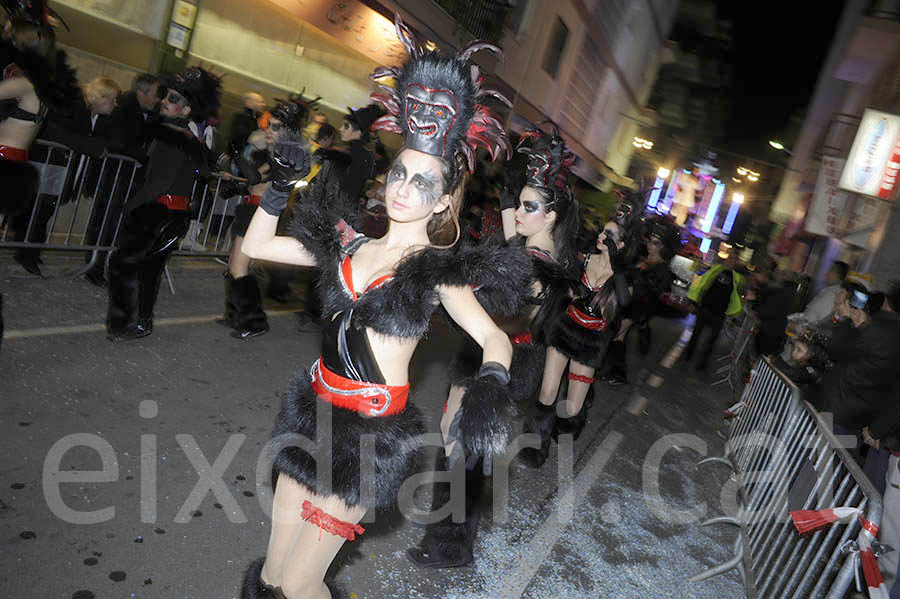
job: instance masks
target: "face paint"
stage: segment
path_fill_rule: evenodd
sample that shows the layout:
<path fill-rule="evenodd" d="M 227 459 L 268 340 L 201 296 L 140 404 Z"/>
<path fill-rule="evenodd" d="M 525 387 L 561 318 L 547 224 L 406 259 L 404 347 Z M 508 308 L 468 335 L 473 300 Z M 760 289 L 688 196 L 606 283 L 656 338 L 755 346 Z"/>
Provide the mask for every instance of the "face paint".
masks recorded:
<path fill-rule="evenodd" d="M 407 146 L 418 151 L 437 156 L 446 157 L 446 137 L 456 118 L 458 107 L 457 99 L 451 91 L 443 89 L 433 89 L 416 84 L 412 84 L 407 87 L 406 102 L 406 112 L 407 126 L 411 135 L 407 140 Z"/>
<path fill-rule="evenodd" d="M 523 209 L 528 213 L 535 213 L 541 210 L 542 206 L 540 202 L 535 201 L 531 200 L 527 200 L 522 203 Z"/>
<path fill-rule="evenodd" d="M 430 170 L 414 174 L 409 181 L 410 190 L 414 190 L 419 199 L 419 203 L 423 205 L 430 205 L 436 202 L 439 196 L 439 178 Z M 393 164 L 389 174 L 389 184 L 396 183 L 403 184 L 407 177 L 408 172 L 404 164 L 398 160 Z"/>

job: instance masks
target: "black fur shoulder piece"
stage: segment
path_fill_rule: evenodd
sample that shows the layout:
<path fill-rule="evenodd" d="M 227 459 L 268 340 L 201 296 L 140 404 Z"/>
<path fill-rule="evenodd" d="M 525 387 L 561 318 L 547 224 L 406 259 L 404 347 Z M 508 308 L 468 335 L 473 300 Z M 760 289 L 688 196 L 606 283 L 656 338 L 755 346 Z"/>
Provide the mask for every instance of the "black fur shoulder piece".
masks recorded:
<path fill-rule="evenodd" d="M 308 187 L 298 196 L 294 205 L 291 233 L 308 251 L 314 255 L 320 268 L 336 267 L 340 258 L 341 244 L 340 234 L 336 228 L 336 220 L 330 214 L 328 206 L 337 202 L 341 190 L 339 185 L 317 181 Z"/>
<path fill-rule="evenodd" d="M 57 50 L 54 59 L 50 60 L 33 51 L 22 51 L 7 41 L 0 41 L 0 69 L 5 69 L 12 63 L 18 66 L 28 80 L 33 85 L 40 100 L 51 110 L 64 115 L 70 114 L 81 98 L 81 91 L 78 85 L 75 72 L 67 62 L 67 54 L 62 50 Z"/>
<path fill-rule="evenodd" d="M 431 317 L 439 303 L 437 288 L 444 286 L 474 288 L 479 301 L 490 311 L 507 314 L 515 314 L 525 301 L 530 290 L 531 270 L 530 258 L 523 252 L 502 245 L 482 244 L 477 246 L 455 249 L 426 248 L 415 253 L 399 264 L 391 281 L 364 294 L 354 306 L 356 321 L 386 335 L 404 337 L 422 336 L 426 333 Z"/>

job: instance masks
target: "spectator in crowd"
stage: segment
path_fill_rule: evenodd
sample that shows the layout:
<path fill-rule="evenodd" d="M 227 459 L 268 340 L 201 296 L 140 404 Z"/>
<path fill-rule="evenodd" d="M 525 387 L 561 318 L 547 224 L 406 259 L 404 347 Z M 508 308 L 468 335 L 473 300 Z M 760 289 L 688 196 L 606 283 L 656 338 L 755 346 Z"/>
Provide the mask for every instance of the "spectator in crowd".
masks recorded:
<path fill-rule="evenodd" d="M 119 96 L 118 104 L 112 115 L 112 147 L 116 152 L 126 154 L 141 160 L 146 153 L 146 141 L 145 128 L 148 123 L 154 121 L 157 117 L 156 111 L 160 101 L 159 92 L 159 80 L 155 75 L 144 73 L 135 76 L 131 90 Z"/>
<path fill-rule="evenodd" d="M 742 300 L 744 277 L 735 270 L 736 259 L 732 254 L 724 262 L 713 266 L 693 283 L 687 297 L 696 304 L 696 319 L 692 333 L 683 355 L 685 361 L 690 362 L 697 347 L 704 329 L 709 329 L 709 340 L 706 347 L 701 351 L 697 370 L 705 371 L 716 341 L 721 330 L 726 316 L 738 316 L 743 310 Z"/>
<path fill-rule="evenodd" d="M 847 263 L 840 261 L 835 261 L 825 276 L 825 287 L 819 291 L 806 307 L 802 316 L 811 323 L 818 323 L 830 318 L 833 312 L 836 298 L 849 271 L 849 267 Z"/>
<path fill-rule="evenodd" d="M 862 438 L 869 448 L 865 466 L 865 471 L 877 489 L 883 493 L 883 512 L 878 540 L 894 547 L 900 547 L 900 406 L 895 400 L 885 404 L 885 409 L 879 412 L 862 431 Z M 900 281 L 893 281 L 888 292 L 882 311 L 873 316 L 873 325 L 892 329 L 895 336 L 900 330 Z M 898 563 L 898 551 L 891 551 L 878 559 L 892 599 L 900 597 L 900 585 L 897 581 Z M 900 377 L 895 373 L 891 385 L 891 393 L 895 399 L 900 388 Z M 894 365 L 900 357 L 894 355 Z"/>
<path fill-rule="evenodd" d="M 243 99 L 244 103 L 244 109 L 233 116 L 230 126 L 229 133 L 229 142 L 232 155 L 240 155 L 246 146 L 248 138 L 252 132 L 259 128 L 258 123 L 258 119 L 263 113 L 265 109 L 265 100 L 259 93 L 253 92 L 244 93 Z"/>
<path fill-rule="evenodd" d="M 56 112 L 49 115 L 42 137 L 65 145 L 83 155 L 69 163 L 76 169 L 68 191 L 64 190 L 60 201 L 68 201 L 72 194 L 81 190 L 85 193 L 93 193 L 101 170 L 100 159 L 109 144 L 111 116 L 121 90 L 116 82 L 106 77 L 95 77 L 82 87 L 82 98 L 69 113 Z M 38 209 L 36 210 L 29 241 L 43 242 L 47 236 L 47 227 L 54 210 L 57 197 L 46 196 L 38 198 Z M 40 251 L 34 248 L 24 248 L 16 251 L 15 258 L 28 272 L 40 276 L 41 272 L 39 265 Z M 96 242 L 96 235 L 105 213 L 106 202 L 100 202 L 93 207 L 87 229 L 85 242 L 89 244 Z M 21 235 L 24 241 L 24 226 Z"/>
<path fill-rule="evenodd" d="M 758 288 L 753 306 L 760 323 L 754 342 L 757 355 L 764 355 L 775 354 L 781 350 L 785 340 L 788 317 L 795 310 L 799 283 L 789 277 L 783 279 Z"/>
<path fill-rule="evenodd" d="M 369 105 L 359 109 L 350 109 L 339 131 L 342 141 L 348 145 L 349 149 L 346 161 L 346 169 L 341 179 L 343 188 L 350 203 L 344 207 L 344 219 L 356 229 L 359 225 L 359 200 L 363 193 L 367 182 L 375 176 L 374 166 L 375 160 L 373 151 L 369 148 L 370 136 L 370 128 L 374 122 L 384 114 L 383 110 L 375 105 Z"/>
<path fill-rule="evenodd" d="M 898 370 L 897 366 L 900 362 L 900 320 L 894 312 L 882 312 L 871 299 L 871 294 L 860 285 L 854 284 L 838 308 L 837 314 L 843 321 L 835 325 L 830 347 L 830 354 L 836 365 L 833 375 L 825 384 L 821 411 L 833 412 L 835 433 L 843 435 L 859 435 L 866 426 L 875 438 L 882 438 L 891 419 L 885 416 L 897 411 L 896 397 Z M 857 449 L 849 449 L 859 458 Z"/>
<path fill-rule="evenodd" d="M 814 328 L 810 327 L 798 333 L 789 344 L 790 350 L 786 355 L 780 354 L 773 357 L 773 362 L 776 368 L 782 372 L 793 382 L 797 385 L 804 397 L 811 397 L 818 393 L 818 387 L 827 371 L 833 366 L 828 357 L 828 337 Z"/>

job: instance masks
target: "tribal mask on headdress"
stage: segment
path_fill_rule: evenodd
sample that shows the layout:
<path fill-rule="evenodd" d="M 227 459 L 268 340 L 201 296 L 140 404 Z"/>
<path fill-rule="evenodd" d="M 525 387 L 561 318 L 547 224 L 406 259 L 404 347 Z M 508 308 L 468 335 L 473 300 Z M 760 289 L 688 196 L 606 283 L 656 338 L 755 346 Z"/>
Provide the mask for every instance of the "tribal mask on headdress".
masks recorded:
<path fill-rule="evenodd" d="M 190 119 L 194 121 L 204 121 L 217 112 L 220 106 L 222 82 L 221 78 L 200 67 L 191 67 L 167 79 L 165 86 L 168 89 L 173 89 L 186 98 L 191 108 Z"/>
<path fill-rule="evenodd" d="M 489 151 L 493 160 L 503 153 L 509 158 L 510 146 L 501 122 L 480 102 L 489 95 L 511 107 L 510 102 L 498 91 L 481 87 L 483 78 L 478 66 L 468 64 L 469 58 L 477 51 L 485 49 L 502 56 L 500 49 L 492 44 L 479 41 L 472 42 L 452 57 L 443 57 L 436 51 L 424 51 L 399 16 L 394 16 L 397 35 L 406 48 L 409 58 L 402 67 L 377 67 L 369 77 L 374 80 L 389 78 L 394 80 L 394 87 L 379 83 L 384 93 L 372 94 L 372 98 L 385 106 L 389 114 L 377 120 L 372 126 L 372 130 L 385 130 L 405 136 L 405 147 L 436 156 L 449 161 L 459 152 L 466 157 L 470 172 L 475 171 L 475 148 L 482 147 Z"/>
<path fill-rule="evenodd" d="M 525 130 L 517 147 L 517 152 L 526 154 L 528 158 L 525 185 L 549 192 L 550 196 L 549 203 L 553 202 L 559 193 L 570 193 L 569 182 L 570 169 L 575 164 L 576 156 L 565 144 L 555 123 L 550 122 L 554 130 L 552 134 L 547 133 L 536 127 L 530 127 Z"/>

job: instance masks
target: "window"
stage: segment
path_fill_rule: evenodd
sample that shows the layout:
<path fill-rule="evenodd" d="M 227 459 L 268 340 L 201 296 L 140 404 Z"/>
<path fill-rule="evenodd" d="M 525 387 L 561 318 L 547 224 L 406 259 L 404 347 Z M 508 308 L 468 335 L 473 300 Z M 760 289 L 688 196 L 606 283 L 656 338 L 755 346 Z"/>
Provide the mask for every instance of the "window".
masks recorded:
<path fill-rule="evenodd" d="M 542 67 L 549 75 L 555 79 L 563 53 L 565 49 L 569 32 L 567 27 L 561 19 L 557 17 L 555 26 L 552 34 L 542 62 Z"/>

